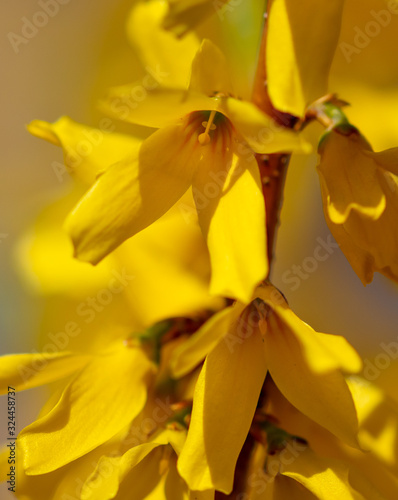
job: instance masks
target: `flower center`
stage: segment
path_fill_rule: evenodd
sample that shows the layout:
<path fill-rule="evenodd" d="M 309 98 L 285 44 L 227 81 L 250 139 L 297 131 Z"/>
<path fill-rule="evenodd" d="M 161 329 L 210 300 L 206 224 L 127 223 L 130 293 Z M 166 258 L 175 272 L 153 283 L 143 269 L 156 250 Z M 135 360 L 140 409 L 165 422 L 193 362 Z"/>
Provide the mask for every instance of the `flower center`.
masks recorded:
<path fill-rule="evenodd" d="M 205 145 L 209 143 L 211 139 L 209 133 L 210 130 L 215 130 L 217 126 L 213 123 L 216 113 L 214 109 L 210 114 L 208 121 L 203 121 L 201 126 L 205 127 L 205 131 L 198 136 L 198 140 L 201 145 Z"/>

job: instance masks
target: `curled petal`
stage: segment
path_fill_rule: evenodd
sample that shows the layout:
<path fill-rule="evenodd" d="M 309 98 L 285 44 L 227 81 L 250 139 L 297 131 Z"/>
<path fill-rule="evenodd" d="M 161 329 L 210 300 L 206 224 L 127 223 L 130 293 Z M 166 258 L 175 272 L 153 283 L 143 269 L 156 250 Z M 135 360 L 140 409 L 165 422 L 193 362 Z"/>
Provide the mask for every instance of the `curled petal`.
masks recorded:
<path fill-rule="evenodd" d="M 370 147 L 367 142 L 354 128 L 352 131 L 347 135 L 336 130 L 329 132 L 322 142 L 320 148 L 320 162 L 318 167 L 324 200 L 325 207 L 332 222 L 336 224 L 342 224 L 347 221 L 351 211 L 356 211 L 364 217 L 374 220 L 378 219 L 386 208 L 386 198 L 378 177 L 378 166 L 371 156 L 362 152 L 369 151 Z"/>

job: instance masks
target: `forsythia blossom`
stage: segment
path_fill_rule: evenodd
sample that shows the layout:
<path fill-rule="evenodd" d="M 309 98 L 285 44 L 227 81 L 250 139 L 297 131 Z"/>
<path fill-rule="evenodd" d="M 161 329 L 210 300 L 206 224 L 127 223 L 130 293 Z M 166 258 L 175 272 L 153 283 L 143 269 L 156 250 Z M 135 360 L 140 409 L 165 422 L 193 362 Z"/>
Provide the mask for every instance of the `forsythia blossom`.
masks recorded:
<path fill-rule="evenodd" d="M 259 1 L 156 0 L 136 3 L 128 19 L 128 34 L 145 71 L 141 85 L 131 84 L 112 88 L 100 106 L 108 114 L 95 129 L 62 116 L 53 123 L 35 120 L 27 127 L 31 133 L 63 149 L 64 164 L 56 164 L 56 176 L 72 175 L 72 190 L 48 206 L 18 243 L 18 259 L 21 276 L 47 301 L 40 338 L 41 352 L 4 355 L 0 360 L 0 394 L 48 386 L 50 396 L 35 420 L 18 433 L 15 495 L 22 500 L 215 500 L 222 497 L 244 500 L 395 500 L 398 489 L 398 407 L 380 387 L 361 376 L 362 358 L 344 337 L 316 331 L 294 313 L 282 292 L 271 283 L 272 245 L 290 155 L 311 151 L 302 131 L 314 118 L 328 128 L 319 145 L 320 161 L 318 167 L 326 220 L 335 238 L 364 285 L 379 271 L 398 282 L 398 239 L 396 228 L 398 173 L 398 149 L 376 152 L 340 111 L 345 102 L 327 93 L 327 81 L 343 15 L 343 0 L 270 0 L 264 12 L 263 37 L 254 48 L 242 41 L 242 52 L 255 51 L 259 60 L 256 76 L 244 75 L 254 93 L 242 92 L 234 81 L 231 60 L 236 54 L 223 39 L 222 25 L 236 8 L 256 12 Z M 198 33 L 187 32 L 205 19 L 218 26 L 201 40 Z M 130 133 L 118 133 L 113 118 L 134 125 Z M 7 470 L 7 453 L 0 453 L 0 471 Z M 65 233 L 60 229 L 66 213 Z"/>
<path fill-rule="evenodd" d="M 224 55 L 210 42 L 205 40 L 193 60 L 189 88 L 157 88 L 149 93 L 143 101 L 132 108 L 123 103 L 131 90 L 128 86 L 115 89 L 111 93 L 106 108 L 115 116 L 142 125 L 161 128 L 144 141 L 137 155 L 109 167 L 101 176 L 76 207 L 67 220 L 66 227 L 74 242 L 77 258 L 96 263 L 126 239 L 144 229 L 175 204 L 191 184 L 201 227 L 208 244 L 213 272 L 210 289 L 212 293 L 248 301 L 255 286 L 266 276 L 268 267 L 265 256 L 265 217 L 261 191 L 261 182 L 254 154 L 306 148 L 299 135 L 276 124 L 252 104 L 230 96 L 232 91 Z M 250 262 L 245 258 L 249 250 L 251 255 Z M 245 210 L 239 209 L 243 203 Z"/>

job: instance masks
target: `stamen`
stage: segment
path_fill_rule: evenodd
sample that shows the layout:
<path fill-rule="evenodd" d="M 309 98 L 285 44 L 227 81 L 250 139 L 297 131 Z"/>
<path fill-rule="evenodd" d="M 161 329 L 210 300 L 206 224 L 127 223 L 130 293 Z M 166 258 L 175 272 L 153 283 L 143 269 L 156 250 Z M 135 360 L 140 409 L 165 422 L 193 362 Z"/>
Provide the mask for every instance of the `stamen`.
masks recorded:
<path fill-rule="evenodd" d="M 212 110 L 209 117 L 209 120 L 207 121 L 202 122 L 202 126 L 204 126 L 206 131 L 198 136 L 198 140 L 201 145 L 205 145 L 209 143 L 210 139 L 209 130 L 213 130 L 216 129 L 216 126 L 213 122 L 216 112 L 215 110 Z"/>

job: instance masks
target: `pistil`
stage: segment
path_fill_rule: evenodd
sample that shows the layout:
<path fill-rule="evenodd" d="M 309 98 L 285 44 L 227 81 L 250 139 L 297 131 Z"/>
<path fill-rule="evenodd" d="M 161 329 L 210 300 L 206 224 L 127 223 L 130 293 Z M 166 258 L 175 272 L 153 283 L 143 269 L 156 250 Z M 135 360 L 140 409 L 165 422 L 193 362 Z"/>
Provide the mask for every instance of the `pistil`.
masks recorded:
<path fill-rule="evenodd" d="M 205 145 L 209 143 L 211 139 L 209 133 L 210 130 L 212 130 L 216 129 L 216 125 L 213 122 L 216 114 L 216 110 L 212 110 L 209 117 L 209 120 L 207 121 L 202 122 L 202 126 L 205 127 L 205 132 L 201 133 L 198 137 L 198 140 L 201 145 Z"/>

